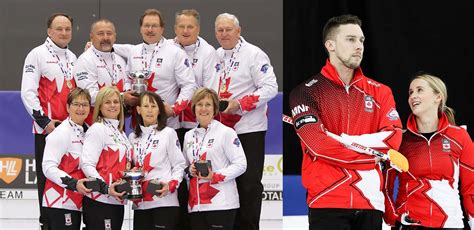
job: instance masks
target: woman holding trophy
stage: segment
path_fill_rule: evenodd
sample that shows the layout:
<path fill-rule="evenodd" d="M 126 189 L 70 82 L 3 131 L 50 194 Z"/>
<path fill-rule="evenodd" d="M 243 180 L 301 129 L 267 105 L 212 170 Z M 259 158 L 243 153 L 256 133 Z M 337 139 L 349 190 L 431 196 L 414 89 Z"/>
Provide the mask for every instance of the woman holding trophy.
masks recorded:
<path fill-rule="evenodd" d="M 133 223 L 134 229 L 153 229 L 158 228 L 171 229 L 175 229 L 178 223 L 179 213 L 179 204 L 176 190 L 183 177 L 183 171 L 185 166 L 185 162 L 175 130 L 166 126 L 167 118 L 163 101 L 156 93 L 145 91 L 140 96 L 137 111 L 135 132 L 130 134 L 129 138 L 134 148 L 132 159 L 136 170 L 141 171 L 145 174 L 142 184 L 142 194 L 143 198 L 134 201 L 134 219 Z"/>
<path fill-rule="evenodd" d="M 132 147 L 123 130 L 124 124 L 124 117 L 123 104 L 118 89 L 113 86 L 102 87 L 96 97 L 93 119 L 94 123 L 88 130 L 85 136 L 83 148 L 83 153 L 81 156 L 81 167 L 85 175 L 92 181 L 88 181 L 86 186 L 94 191 L 83 198 L 83 219 L 87 229 L 121 229 L 124 216 L 124 201 L 121 199 L 125 192 L 120 193 L 116 192 L 115 188 L 121 181 L 121 174 L 130 167 L 130 162 Z"/>
<path fill-rule="evenodd" d="M 190 165 L 187 171 L 191 177 L 189 187 L 189 194 L 188 209 L 191 214 L 191 228 L 199 230 L 218 229 L 232 229 L 236 213 L 239 206 L 239 196 L 236 184 L 235 178 L 245 172 L 247 165 L 245 154 L 235 131 L 212 118 L 218 113 L 218 99 L 217 94 L 213 90 L 206 88 L 199 88 L 194 94 L 192 100 L 192 111 L 196 117 L 198 122 L 198 127 L 192 129 L 185 134 L 184 145 L 183 150 Z"/>

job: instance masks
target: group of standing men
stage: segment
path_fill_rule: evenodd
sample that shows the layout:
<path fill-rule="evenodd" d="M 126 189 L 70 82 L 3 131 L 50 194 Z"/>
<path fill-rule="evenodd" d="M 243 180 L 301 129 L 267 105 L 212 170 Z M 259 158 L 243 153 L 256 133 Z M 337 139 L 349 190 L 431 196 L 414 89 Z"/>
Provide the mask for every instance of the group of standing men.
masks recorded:
<path fill-rule="evenodd" d="M 261 182 L 264 158 L 264 139 L 267 126 L 267 102 L 277 94 L 276 78 L 268 56 L 259 48 L 249 43 L 242 37 L 238 19 L 233 15 L 225 13 L 218 16 L 215 22 L 215 35 L 221 47 L 217 51 L 200 36 L 200 16 L 196 10 L 184 10 L 176 14 L 175 28 L 176 38 L 167 40 L 163 37 L 164 25 L 161 13 L 155 9 L 147 9 L 141 17 L 139 22 L 143 43 L 136 45 L 115 45 L 116 37 L 115 26 L 110 20 L 101 19 L 91 24 L 90 37 L 92 45 L 79 58 L 67 48 L 72 37 L 73 19 L 68 14 L 59 13 L 51 15 L 47 22 L 47 38 L 45 43 L 33 49 L 25 59 L 21 90 L 21 97 L 28 112 L 34 120 L 33 131 L 35 135 L 35 152 L 38 190 L 38 196 L 41 206 L 45 181 L 46 180 L 41 167 L 46 136 L 53 131 L 58 124 L 68 117 L 66 102 L 68 93 L 77 86 L 90 91 L 92 110 L 98 90 L 105 86 L 116 86 L 122 94 L 125 106 L 130 110 L 138 104 L 138 98 L 131 89 L 131 80 L 128 76 L 128 71 L 149 70 L 151 74 L 148 80 L 148 90 L 158 93 L 164 101 L 169 126 L 176 130 L 181 142 L 186 131 L 197 125 L 188 105 L 193 93 L 199 87 L 211 88 L 217 92 L 221 100 L 228 101 L 228 107 L 216 118 L 224 124 L 235 129 L 244 149 L 248 164 L 247 171 L 236 180 L 240 198 L 240 207 L 236 221 L 236 229 L 259 229 L 262 186 Z M 186 194 L 180 196 L 180 204 L 183 210 L 187 211 Z M 40 222 L 45 223 L 45 208 L 40 207 Z M 186 189 L 185 183 L 179 187 Z M 181 227 L 186 230 L 189 225 Z"/>

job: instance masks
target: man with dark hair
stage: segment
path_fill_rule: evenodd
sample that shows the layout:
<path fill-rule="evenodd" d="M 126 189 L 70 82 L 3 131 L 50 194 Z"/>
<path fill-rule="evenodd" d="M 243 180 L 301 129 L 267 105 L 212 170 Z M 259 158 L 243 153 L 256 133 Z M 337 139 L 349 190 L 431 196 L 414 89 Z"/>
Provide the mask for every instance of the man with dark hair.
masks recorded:
<path fill-rule="evenodd" d="M 114 23 L 107 19 L 100 19 L 91 24 L 90 35 L 92 46 L 83 53 L 78 59 L 74 69 L 74 76 L 79 87 L 89 90 L 92 100 L 92 105 L 95 105 L 95 98 L 101 88 L 105 86 L 116 86 L 118 90 L 122 93 L 125 105 L 134 106 L 138 103 L 138 97 L 132 95 L 132 91 L 126 91 L 130 89 L 129 79 L 126 73 L 126 63 L 124 59 L 115 53 L 113 46 L 116 40 L 116 32 Z M 89 115 L 87 123 L 92 124 L 92 115 Z M 90 114 L 93 113 L 92 109 Z"/>
<path fill-rule="evenodd" d="M 48 36 L 45 43 L 33 49 L 26 57 L 23 72 L 21 88 L 21 97 L 24 105 L 27 111 L 33 119 L 33 132 L 35 135 L 35 159 L 37 179 L 39 206 L 40 204 L 40 223 L 43 229 L 49 229 L 46 225 L 46 214 L 41 206 L 45 180 L 42 168 L 42 162 L 46 136 L 53 131 L 58 124 L 68 117 L 66 106 L 67 95 L 76 85 L 72 75 L 72 66 L 76 59 L 76 55 L 68 49 L 68 45 L 72 37 L 72 29 L 73 21 L 71 17 L 63 13 L 55 13 L 50 16 L 47 21 L 47 32 Z"/>
<path fill-rule="evenodd" d="M 289 98 L 295 128 L 303 147 L 302 179 L 303 185 L 307 190 L 307 203 L 309 207 L 309 229 L 382 229 L 382 219 L 384 208 L 384 196 L 381 189 L 383 181 L 379 158 L 361 153 L 357 149 L 342 144 L 328 136 L 329 132 L 339 135 L 350 141 L 385 152 L 392 148 L 397 150 L 401 141 L 401 122 L 397 113 L 393 96 L 390 88 L 365 76 L 360 67 L 363 56 L 365 38 L 361 28 L 361 21 L 357 16 L 343 15 L 329 19 L 323 30 L 323 42 L 329 56 L 321 72 L 312 77 L 292 90 Z"/>

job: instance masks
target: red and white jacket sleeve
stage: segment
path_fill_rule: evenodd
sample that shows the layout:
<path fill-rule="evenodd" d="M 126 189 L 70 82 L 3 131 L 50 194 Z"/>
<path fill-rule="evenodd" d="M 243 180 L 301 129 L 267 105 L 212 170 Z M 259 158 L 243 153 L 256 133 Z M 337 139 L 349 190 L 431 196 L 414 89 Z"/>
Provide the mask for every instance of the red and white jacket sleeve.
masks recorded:
<path fill-rule="evenodd" d="M 84 140 L 83 150 L 80 160 L 80 165 L 83 172 L 86 177 L 92 177 L 100 179 L 103 181 L 106 181 L 100 175 L 97 170 L 96 167 L 104 146 L 103 139 L 105 134 L 105 130 L 100 126 L 95 124 L 90 127 L 86 133 Z"/>
<path fill-rule="evenodd" d="M 21 90 L 21 98 L 26 109 L 28 113 L 36 122 L 40 127 L 44 129 L 50 122 L 50 117 L 46 116 L 40 104 L 38 93 L 39 84 L 41 76 L 39 55 L 36 50 L 32 50 L 27 56 L 24 63 L 22 79 Z"/>
<path fill-rule="evenodd" d="M 186 110 L 187 105 L 190 101 L 194 92 L 197 87 L 195 82 L 195 78 L 194 73 L 191 66 L 191 62 L 188 58 L 186 53 L 182 49 L 175 53 L 175 61 L 174 72 L 176 77 L 176 81 L 180 90 L 177 100 L 173 107 L 174 113 L 177 114 L 181 113 L 185 108 Z"/>
<path fill-rule="evenodd" d="M 68 177 L 73 178 L 58 167 L 60 164 L 63 157 L 68 151 L 68 145 L 70 141 L 68 133 L 63 132 L 59 129 L 55 129 L 54 131 L 47 136 L 46 141 L 42 165 L 43 172 L 46 177 L 53 182 L 62 187 L 68 187 L 63 182 L 62 178 Z"/>
<path fill-rule="evenodd" d="M 224 154 L 230 163 L 227 167 L 214 171 L 213 177 L 211 183 L 211 184 L 222 183 L 233 180 L 245 172 L 247 167 L 247 163 L 243 148 L 237 135 L 235 131 L 229 128 L 225 127 L 225 131 L 223 134 L 223 142 L 222 146 L 224 150 Z"/>
<path fill-rule="evenodd" d="M 96 64 L 90 57 L 91 48 L 85 52 L 79 57 L 75 63 L 73 70 L 73 75 L 75 79 L 76 83 L 79 88 L 87 89 L 91 95 L 91 99 L 92 105 L 95 105 L 95 99 L 100 89 L 98 82 L 98 76 Z"/>
<path fill-rule="evenodd" d="M 468 221 L 471 229 L 474 229 L 474 145 L 472 141 L 467 132 L 465 132 L 463 143 L 463 147 L 462 152 L 460 156 L 460 184 L 461 182 L 460 192 L 463 198 L 463 205 L 467 215 L 468 215 Z"/>
<path fill-rule="evenodd" d="M 311 96 L 311 92 L 306 92 L 308 87 L 304 88 L 298 87 L 290 93 L 290 108 L 295 108 L 302 105 L 307 106 L 306 111 L 299 113 L 293 115 L 293 119 L 295 130 L 307 152 L 321 160 L 329 164 L 349 169 L 360 170 L 370 170 L 375 169 L 376 165 L 374 156 L 359 153 L 349 149 L 337 141 L 326 135 L 325 131 L 325 127 L 319 117 L 321 112 L 317 108 L 316 103 Z"/>
<path fill-rule="evenodd" d="M 253 110 L 256 108 L 266 104 L 270 100 L 276 96 L 278 92 L 278 86 L 273 68 L 268 57 L 262 50 L 258 49 L 255 53 L 253 57 L 249 57 L 252 61 L 250 65 L 250 71 L 253 83 L 256 87 L 256 91 L 255 91 L 250 94 L 238 99 L 241 108 L 242 114 L 244 114 Z"/>
<path fill-rule="evenodd" d="M 182 181 L 183 177 L 184 168 L 186 167 L 186 163 L 179 143 L 179 140 L 175 131 L 171 129 L 172 132 L 169 134 L 167 148 L 167 152 L 170 163 L 172 168 L 171 173 L 171 180 L 167 183 L 171 183 L 170 186 L 170 191 L 173 192 L 175 191 L 181 181 Z"/>

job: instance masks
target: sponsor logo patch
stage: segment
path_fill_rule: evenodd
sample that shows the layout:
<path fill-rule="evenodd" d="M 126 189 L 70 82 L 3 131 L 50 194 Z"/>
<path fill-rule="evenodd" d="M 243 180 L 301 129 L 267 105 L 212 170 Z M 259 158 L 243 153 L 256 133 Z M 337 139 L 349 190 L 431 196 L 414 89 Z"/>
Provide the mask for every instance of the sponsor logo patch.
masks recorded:
<path fill-rule="evenodd" d="M 365 96 L 364 97 L 365 111 L 371 113 L 373 112 L 373 100 L 372 96 L 367 96 L 369 95 Z"/>
<path fill-rule="evenodd" d="M 163 60 L 163 58 L 157 58 L 156 65 L 159 69 L 160 68 L 162 64 Z"/>
<path fill-rule="evenodd" d="M 387 118 L 388 116 L 389 120 L 393 120 L 392 121 L 400 119 L 399 116 L 399 115 L 395 108 L 391 108 L 389 112 L 387 114 Z"/>
<path fill-rule="evenodd" d="M 306 82 L 305 85 L 306 87 L 310 87 L 314 84 L 318 82 L 318 80 L 314 79 L 310 80 L 307 84 Z"/>
<path fill-rule="evenodd" d="M 184 63 L 186 67 L 190 67 L 189 60 L 186 58 L 184 62 Z"/>
<path fill-rule="evenodd" d="M 235 138 L 233 142 L 234 145 L 238 147 L 240 146 L 240 140 L 237 138 Z"/>
<path fill-rule="evenodd" d="M 268 64 L 264 64 L 261 68 L 261 70 L 260 71 L 264 73 L 266 73 L 268 71 L 269 67 L 269 65 Z"/>
<path fill-rule="evenodd" d="M 238 70 L 239 66 L 239 62 L 235 62 L 233 66 L 233 71 L 234 71 Z"/>
<path fill-rule="evenodd" d="M 71 213 L 66 213 L 64 214 L 65 218 L 65 226 L 71 226 L 72 224 L 72 220 Z"/>
<path fill-rule="evenodd" d="M 33 73 L 35 70 L 35 66 L 30 64 L 29 65 L 25 65 L 24 70 L 25 68 L 25 73 Z"/>
<path fill-rule="evenodd" d="M 292 114 L 293 118 L 294 116 L 299 114 L 303 112 L 307 112 L 309 108 L 309 107 L 303 104 L 302 104 L 295 106 L 292 110 Z"/>
<path fill-rule="evenodd" d="M 450 141 L 448 139 L 444 138 L 442 140 L 442 151 L 445 152 L 451 152 L 451 150 Z"/>
<path fill-rule="evenodd" d="M 300 129 L 302 127 L 307 124 L 317 123 L 318 122 L 318 118 L 316 116 L 312 115 L 306 115 L 301 117 L 300 117 L 295 120 L 294 123 L 296 129 Z"/>
<path fill-rule="evenodd" d="M 213 145 L 214 139 L 209 139 L 209 140 L 207 144 L 207 148 L 211 148 Z"/>

